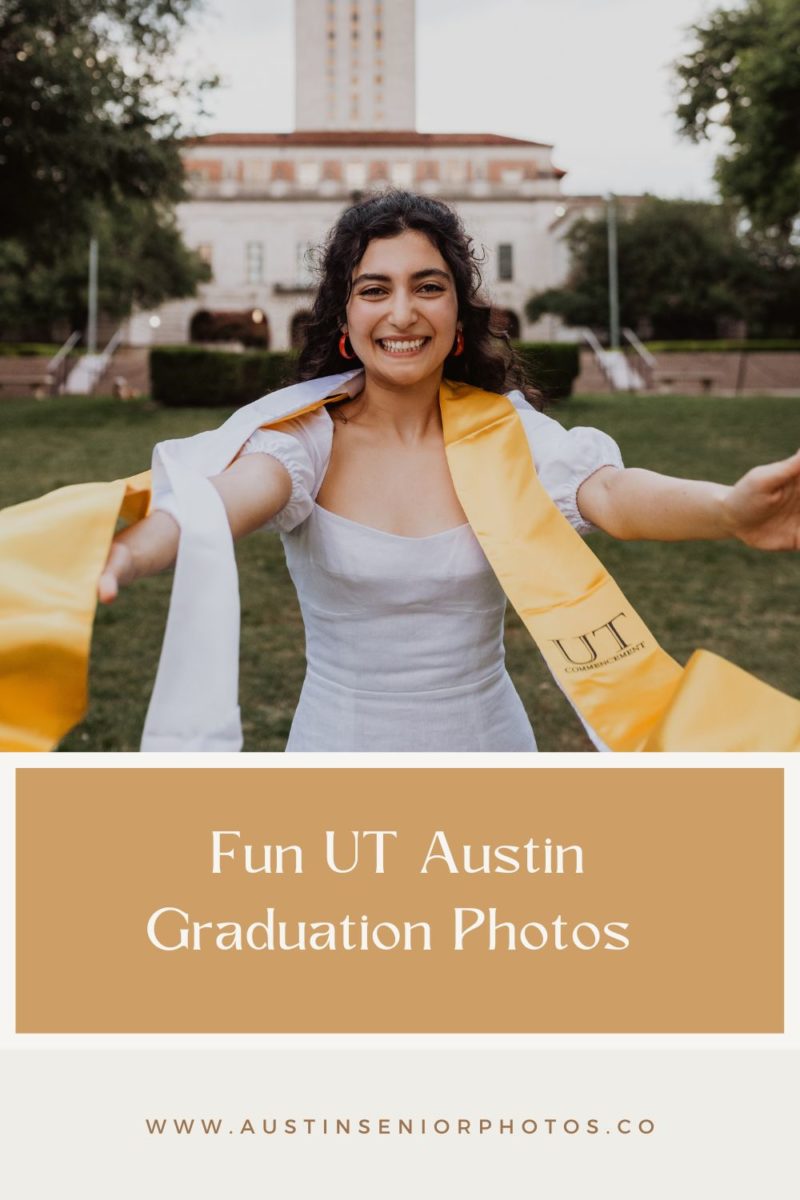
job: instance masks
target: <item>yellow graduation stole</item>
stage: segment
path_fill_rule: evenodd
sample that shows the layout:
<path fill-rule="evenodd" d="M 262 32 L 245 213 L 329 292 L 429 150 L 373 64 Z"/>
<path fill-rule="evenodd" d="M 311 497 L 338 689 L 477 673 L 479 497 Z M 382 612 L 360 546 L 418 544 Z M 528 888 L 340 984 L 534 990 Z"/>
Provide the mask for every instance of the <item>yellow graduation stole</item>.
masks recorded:
<path fill-rule="evenodd" d="M 95 611 L 97 585 L 119 517 L 132 522 L 145 515 L 149 500 L 149 471 L 128 480 L 70 486 L 0 512 L 0 751 L 50 751 L 86 713 L 89 650 Z"/>
<path fill-rule="evenodd" d="M 467 518 L 506 594 L 541 651 L 555 679 L 579 713 L 612 751 L 800 751 L 800 703 L 708 651 L 696 651 L 684 670 L 661 647 L 599 560 L 553 504 L 536 475 L 522 423 L 508 397 L 445 381 L 440 392 L 445 448 L 454 486 Z"/>
<path fill-rule="evenodd" d="M 537 478 L 524 428 L 510 399 L 463 384 L 442 383 L 440 403 L 447 458 L 456 491 L 474 533 L 508 597 L 540 649 L 559 686 L 606 746 L 615 751 L 788 751 L 800 749 L 800 703 L 713 654 L 697 651 L 683 670 L 660 646 L 596 557 L 557 509 Z M 124 481 L 68 487 L 0 513 L 0 750 L 50 750 L 83 716 L 86 705 L 88 659 L 97 584 L 118 519 L 139 520 L 149 504 L 149 472 Z M 324 405 L 332 398 L 330 393 L 284 412 L 278 404 L 272 426 Z M 261 400 L 253 405 L 257 428 L 269 411 Z M 217 470 L 229 462 L 229 445 Z M 242 410 L 233 417 L 242 429 Z"/>

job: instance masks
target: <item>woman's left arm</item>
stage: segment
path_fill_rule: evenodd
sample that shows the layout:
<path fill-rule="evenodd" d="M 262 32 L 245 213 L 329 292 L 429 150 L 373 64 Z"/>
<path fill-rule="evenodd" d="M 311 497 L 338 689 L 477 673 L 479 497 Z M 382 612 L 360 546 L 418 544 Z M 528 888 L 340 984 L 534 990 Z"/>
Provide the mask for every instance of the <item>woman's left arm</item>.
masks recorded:
<path fill-rule="evenodd" d="M 736 538 L 751 546 L 766 550 L 800 550 L 800 455 L 799 451 L 786 460 L 753 468 L 732 486 L 700 481 L 684 480 L 637 468 L 627 469 L 604 467 L 594 473 L 579 487 L 577 498 L 581 514 L 595 526 L 620 539 L 684 540 Z"/>

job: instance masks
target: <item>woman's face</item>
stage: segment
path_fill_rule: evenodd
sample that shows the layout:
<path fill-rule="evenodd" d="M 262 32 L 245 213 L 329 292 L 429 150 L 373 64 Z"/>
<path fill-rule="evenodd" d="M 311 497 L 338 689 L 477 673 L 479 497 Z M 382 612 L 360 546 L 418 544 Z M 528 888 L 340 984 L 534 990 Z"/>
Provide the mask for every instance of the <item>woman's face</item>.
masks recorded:
<path fill-rule="evenodd" d="M 394 237 L 372 240 L 354 271 L 351 295 L 346 309 L 347 331 L 352 346 L 368 375 L 389 386 L 412 386 L 438 373 L 453 347 L 457 322 L 457 298 L 453 279 L 445 261 L 433 243 L 421 232 L 408 230 Z"/>

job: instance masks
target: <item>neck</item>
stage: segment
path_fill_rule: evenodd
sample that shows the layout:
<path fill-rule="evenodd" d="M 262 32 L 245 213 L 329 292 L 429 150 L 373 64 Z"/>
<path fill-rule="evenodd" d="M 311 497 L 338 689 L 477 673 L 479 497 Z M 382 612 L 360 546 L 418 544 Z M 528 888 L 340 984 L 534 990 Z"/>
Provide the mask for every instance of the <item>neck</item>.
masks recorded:
<path fill-rule="evenodd" d="M 404 442 L 422 441 L 432 430 L 440 430 L 439 387 L 441 380 L 441 370 L 432 376 L 410 387 L 397 387 L 378 379 L 367 377 L 363 390 L 355 403 L 357 410 L 354 414 L 360 423 L 378 428 Z"/>

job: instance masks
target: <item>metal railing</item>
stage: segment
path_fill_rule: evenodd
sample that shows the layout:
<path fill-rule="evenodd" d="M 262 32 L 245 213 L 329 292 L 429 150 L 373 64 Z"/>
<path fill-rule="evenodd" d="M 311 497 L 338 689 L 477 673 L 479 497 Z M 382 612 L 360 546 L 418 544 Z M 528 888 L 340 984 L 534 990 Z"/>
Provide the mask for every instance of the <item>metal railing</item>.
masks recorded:
<path fill-rule="evenodd" d="M 591 328 L 586 327 L 581 330 L 581 335 L 590 347 L 611 391 L 638 392 L 646 386 L 646 382 L 620 349 L 604 349 Z"/>
<path fill-rule="evenodd" d="M 119 327 L 100 354 L 86 354 L 78 362 L 69 374 L 66 385 L 69 391 L 78 394 L 90 394 L 107 369 L 109 363 L 122 338 L 122 327 Z"/>
<path fill-rule="evenodd" d="M 657 359 L 641 341 L 632 329 L 624 327 L 622 333 L 640 359 L 640 366 L 647 388 L 652 389 L 654 385 L 654 374 L 657 367 Z"/>
<path fill-rule="evenodd" d="M 48 363 L 48 371 L 50 376 L 49 389 L 51 395 L 58 395 L 62 394 L 70 369 L 69 356 L 73 349 L 81 339 L 82 335 L 79 331 L 73 331 L 68 338 Z"/>
<path fill-rule="evenodd" d="M 581 337 L 589 346 L 593 352 L 595 360 L 605 379 L 607 384 L 612 391 L 616 390 L 608 366 L 605 352 L 594 332 L 588 327 L 583 327 L 580 331 Z"/>
<path fill-rule="evenodd" d="M 105 371 L 113 355 L 120 344 L 122 337 L 122 325 L 115 332 L 107 344 L 105 348 L 99 356 L 99 364 L 100 368 L 95 383 Z"/>

